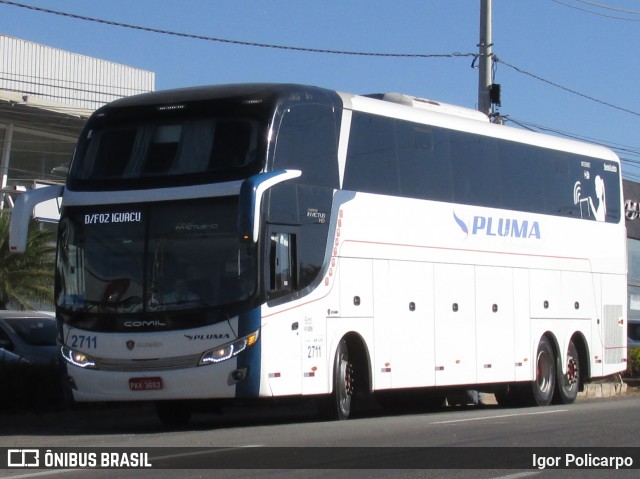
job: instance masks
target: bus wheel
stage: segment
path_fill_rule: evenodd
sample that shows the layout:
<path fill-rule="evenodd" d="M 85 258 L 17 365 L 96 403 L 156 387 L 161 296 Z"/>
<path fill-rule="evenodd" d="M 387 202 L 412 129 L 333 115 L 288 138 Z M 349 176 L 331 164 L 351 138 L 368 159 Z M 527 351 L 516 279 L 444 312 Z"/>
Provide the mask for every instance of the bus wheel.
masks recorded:
<path fill-rule="evenodd" d="M 571 341 L 567 350 L 566 369 L 565 373 L 562 372 L 561 358 L 557 358 L 557 380 L 553 402 L 557 404 L 570 404 L 574 402 L 577 397 L 579 389 L 579 378 L 580 372 L 578 352 L 573 341 Z"/>
<path fill-rule="evenodd" d="M 156 401 L 156 408 L 157 414 L 162 424 L 169 427 L 178 427 L 186 425 L 190 421 L 192 413 L 192 406 L 186 401 Z"/>
<path fill-rule="evenodd" d="M 553 398 L 556 380 L 555 354 L 550 341 L 547 337 L 542 337 L 539 343 L 536 358 L 536 376 L 534 381 L 520 385 L 519 396 L 521 405 L 532 406 L 546 406 L 550 404 Z"/>
<path fill-rule="evenodd" d="M 334 419 L 343 420 L 347 419 L 351 413 L 352 400 L 354 389 L 354 372 L 353 365 L 349 360 L 347 344 L 343 338 L 338 346 L 336 353 L 334 364 L 334 383 L 333 392 L 330 398 L 329 413 L 330 417 Z"/>

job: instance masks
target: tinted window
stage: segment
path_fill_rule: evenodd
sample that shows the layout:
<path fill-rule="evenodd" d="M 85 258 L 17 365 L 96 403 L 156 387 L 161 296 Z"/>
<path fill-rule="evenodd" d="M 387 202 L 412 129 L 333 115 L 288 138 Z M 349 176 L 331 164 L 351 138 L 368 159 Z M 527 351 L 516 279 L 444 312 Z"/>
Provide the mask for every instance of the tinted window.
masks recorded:
<path fill-rule="evenodd" d="M 244 179 L 264 170 L 266 156 L 266 145 L 273 107 L 267 102 L 244 102 L 237 98 L 189 102 L 171 107 L 144 104 L 124 107 L 105 107 L 92 116 L 79 139 L 68 177 L 67 186 L 70 190 L 100 191 L 182 186 Z"/>
<path fill-rule="evenodd" d="M 270 251 L 281 250 L 286 242 L 291 258 L 291 278 L 296 280 L 287 285 L 287 292 L 303 289 L 315 280 L 323 264 L 334 189 L 339 188 L 339 179 L 337 153 L 340 110 L 320 105 L 299 105 L 289 109 L 284 113 L 278 132 L 272 170 L 293 169 L 302 171 L 302 177 L 277 184 L 268 190 L 268 222 L 283 225 L 296 225 L 295 234 L 285 234 L 279 231 L 268 247 Z M 277 281 L 269 277 L 267 289 L 274 290 Z M 284 294 L 271 292 L 271 298 Z M 267 266 L 273 272 L 277 264 Z"/>
<path fill-rule="evenodd" d="M 274 232 L 270 234 L 269 257 L 269 276 L 267 285 L 271 298 L 286 294 L 296 289 L 295 280 L 293 260 L 292 256 L 295 248 L 295 235 L 288 233 L 278 233 Z"/>
<path fill-rule="evenodd" d="M 619 167 L 616 163 L 560 151 L 464 132 L 446 129 L 357 112 L 353 113 L 343 188 L 350 190 L 444 201 L 612 222 L 618 222 L 621 216 L 620 201 Z"/>
<path fill-rule="evenodd" d="M 31 318 L 8 318 L 6 321 L 19 337 L 26 343 L 35 346 L 53 346 L 56 344 L 57 330 L 56 322 L 53 318 L 49 319 Z"/>
<path fill-rule="evenodd" d="M 424 125 L 419 125 L 407 122 L 397 121 L 397 133 L 398 145 L 397 150 L 400 187 L 400 193 L 404 196 L 445 201 L 452 201 L 451 169 L 448 131 Z"/>
<path fill-rule="evenodd" d="M 453 175 L 454 200 L 458 203 L 474 204 L 482 206 L 501 207 L 499 166 L 497 154 L 497 142 L 493 138 L 461 132 L 451 131 L 450 136 L 451 160 Z"/>
<path fill-rule="evenodd" d="M 532 212 L 541 211 L 545 203 L 545 163 L 535 147 L 502 141 L 497 144 L 500 164 L 500 182 L 503 204 L 506 208 Z"/>
<path fill-rule="evenodd" d="M 557 215 L 566 216 L 580 217 L 580 207 L 575 202 L 573 194 L 573 182 L 576 175 L 579 179 L 579 172 L 574 173 L 570 172 L 571 165 L 567 154 L 551 150 L 541 151 L 545 173 L 545 198 L 546 208 L 549 213 Z"/>
<path fill-rule="evenodd" d="M 398 195 L 400 191 L 399 184 L 399 176 L 396 152 L 395 120 L 383 117 L 363 114 L 353 112 L 351 132 L 344 177 L 344 189 L 392 195 Z"/>
<path fill-rule="evenodd" d="M 150 176 L 202 173 L 215 170 L 231 169 L 244 166 L 254 160 L 258 144 L 258 124 L 250 120 L 205 119 L 197 120 L 189 119 L 178 122 L 160 124 L 152 121 L 95 130 L 89 130 L 86 134 L 85 154 L 82 158 L 82 164 L 74 170 L 78 178 L 138 178 Z"/>
<path fill-rule="evenodd" d="M 319 105 L 304 105 L 294 107 L 285 112 L 277 136 L 277 141 L 273 165 L 273 170 L 288 169 L 294 169 L 303 171 L 303 176 L 300 180 L 301 183 L 338 188 L 337 135 L 337 113 L 332 108 Z"/>

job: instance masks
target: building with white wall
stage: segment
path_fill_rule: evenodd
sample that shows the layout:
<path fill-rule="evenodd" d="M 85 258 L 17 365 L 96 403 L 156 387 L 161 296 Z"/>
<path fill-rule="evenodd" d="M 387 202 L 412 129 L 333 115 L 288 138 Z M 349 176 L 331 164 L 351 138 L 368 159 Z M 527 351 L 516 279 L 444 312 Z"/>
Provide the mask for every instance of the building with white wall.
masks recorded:
<path fill-rule="evenodd" d="M 155 90 L 155 73 L 6 36 L 0 34 L 0 186 L 2 190 L 0 201 L 3 208 L 10 207 L 16 190 L 34 187 L 36 183 L 62 182 L 78 136 L 86 120 L 95 109 L 118 98 Z"/>

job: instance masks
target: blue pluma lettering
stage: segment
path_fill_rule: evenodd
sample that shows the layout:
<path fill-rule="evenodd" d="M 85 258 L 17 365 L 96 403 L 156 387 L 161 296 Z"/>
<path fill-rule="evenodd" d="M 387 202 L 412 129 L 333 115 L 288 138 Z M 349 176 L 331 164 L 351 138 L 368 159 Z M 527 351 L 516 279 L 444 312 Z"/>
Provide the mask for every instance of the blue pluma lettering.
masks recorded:
<path fill-rule="evenodd" d="M 527 220 L 519 220 L 511 218 L 500 218 L 488 216 L 474 216 L 471 231 L 471 235 L 477 235 L 520 238 L 527 239 L 533 238 L 537 239 L 541 239 L 541 231 L 539 222 Z M 463 222 L 454 214 L 455 221 L 460 225 Z"/>

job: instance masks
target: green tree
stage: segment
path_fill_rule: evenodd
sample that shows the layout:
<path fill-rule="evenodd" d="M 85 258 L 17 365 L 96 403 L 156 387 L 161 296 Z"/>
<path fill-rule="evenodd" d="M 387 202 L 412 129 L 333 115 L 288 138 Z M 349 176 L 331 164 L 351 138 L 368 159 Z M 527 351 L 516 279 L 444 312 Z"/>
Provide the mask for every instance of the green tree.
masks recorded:
<path fill-rule="evenodd" d="M 10 214 L 0 214 L 0 309 L 6 309 L 10 303 L 21 309 L 35 309 L 30 302 L 35 301 L 53 305 L 54 250 L 55 252 L 54 237 L 51 232 L 40 230 L 33 221 L 29 228 L 26 251 L 22 254 L 10 253 L 9 246 L 9 232 Z"/>

